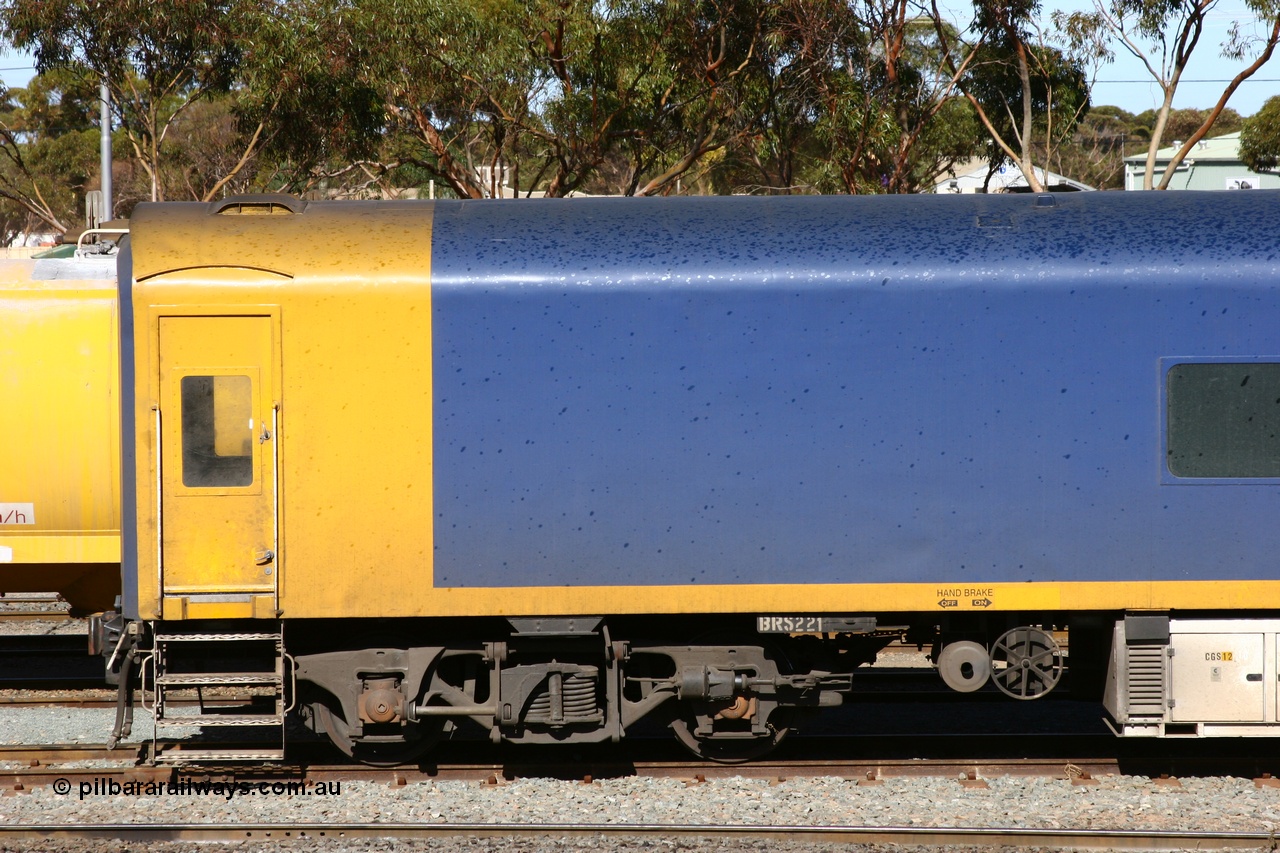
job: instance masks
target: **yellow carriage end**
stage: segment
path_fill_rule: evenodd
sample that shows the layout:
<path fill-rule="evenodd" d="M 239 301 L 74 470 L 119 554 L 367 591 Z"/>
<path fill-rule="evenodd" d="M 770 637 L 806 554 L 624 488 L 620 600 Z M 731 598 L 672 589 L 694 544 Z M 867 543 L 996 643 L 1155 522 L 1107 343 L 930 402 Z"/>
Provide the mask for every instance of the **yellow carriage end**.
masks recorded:
<path fill-rule="evenodd" d="M 130 476 L 136 484 L 137 552 L 125 569 L 139 618 L 164 620 L 351 617 L 417 607 L 432 592 L 432 384 L 430 275 L 433 207 L 422 203 L 358 201 L 311 204 L 284 195 L 254 195 L 203 203 L 142 204 L 133 212 L 129 304 L 134 322 L 126 404 L 135 426 Z M 378 530 L 376 547 L 365 534 Z"/>

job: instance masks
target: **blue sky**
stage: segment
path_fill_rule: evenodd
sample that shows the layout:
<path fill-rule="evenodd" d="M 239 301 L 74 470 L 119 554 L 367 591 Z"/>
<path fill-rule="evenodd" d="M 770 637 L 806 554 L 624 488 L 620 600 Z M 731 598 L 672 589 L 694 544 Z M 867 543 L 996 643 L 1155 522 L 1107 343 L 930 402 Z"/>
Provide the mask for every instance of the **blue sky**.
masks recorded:
<path fill-rule="evenodd" d="M 1242 0 L 1220 0 L 1210 16 L 1206 31 L 1180 86 L 1175 101 L 1175 107 L 1206 108 L 1214 104 L 1229 80 L 1248 63 L 1228 61 L 1220 56 L 1220 47 L 1232 22 L 1240 20 L 1246 31 L 1255 31 L 1260 37 L 1264 33 Z M 1112 104 L 1134 113 L 1159 106 L 1160 91 L 1137 60 L 1117 48 L 1115 61 L 1101 68 L 1093 91 L 1095 105 Z M 1280 49 L 1277 55 L 1236 91 L 1229 105 L 1245 116 L 1254 114 L 1267 98 L 1280 94 Z M 34 72 L 30 55 L 0 52 L 0 77 L 7 87 L 23 86 Z M 1042 0 L 1045 17 L 1056 8 L 1067 11 L 1091 7 L 1088 0 Z M 970 5 L 964 0 L 949 0 L 942 7 L 952 9 L 956 23 L 966 24 Z"/>

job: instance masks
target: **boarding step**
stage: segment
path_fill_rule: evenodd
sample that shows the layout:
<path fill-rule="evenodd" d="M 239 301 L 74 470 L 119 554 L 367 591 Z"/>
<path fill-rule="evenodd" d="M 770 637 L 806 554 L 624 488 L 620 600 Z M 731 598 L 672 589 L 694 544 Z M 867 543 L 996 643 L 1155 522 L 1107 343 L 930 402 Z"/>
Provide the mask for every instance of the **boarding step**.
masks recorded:
<path fill-rule="evenodd" d="M 155 760 L 164 763 L 205 763 L 221 761 L 275 761 L 283 757 L 286 717 L 291 708 L 293 664 L 284 647 L 283 626 L 241 625 L 229 625 L 227 632 L 211 632 L 204 625 L 192 633 L 181 633 L 174 624 L 157 626 L 153 651 L 143 678 L 144 707 L 149 693 L 157 733 L 153 741 Z M 190 749 L 160 743 L 161 731 L 176 735 L 175 729 L 228 729 L 254 726 L 267 737 L 261 748 L 255 745 L 219 748 L 216 743 L 184 742 Z M 223 708 L 205 707 L 206 690 L 213 688 L 248 688 L 253 692 L 252 701 Z M 185 691 L 196 690 L 202 700 L 197 709 L 170 706 Z M 221 660 L 215 672 L 200 671 L 213 660 Z"/>
<path fill-rule="evenodd" d="M 194 714 L 190 715 L 157 717 L 154 724 L 158 727 L 203 727 L 226 726 L 283 726 L 285 719 L 283 714 L 272 715 L 268 714 Z"/>
<path fill-rule="evenodd" d="M 285 752 L 283 748 L 278 749 L 266 748 L 260 750 L 230 749 L 223 750 L 213 749 L 194 750 L 190 749 L 174 749 L 162 748 L 156 753 L 155 760 L 162 764 L 180 764 L 200 762 L 217 762 L 221 761 L 238 762 L 271 762 L 283 760 Z"/>
<path fill-rule="evenodd" d="M 157 677 L 155 681 L 157 686 L 174 688 L 181 687 L 237 686 L 279 686 L 283 684 L 283 678 L 280 674 L 267 672 L 259 673 L 244 673 L 228 672 L 226 673 L 166 673 Z"/>

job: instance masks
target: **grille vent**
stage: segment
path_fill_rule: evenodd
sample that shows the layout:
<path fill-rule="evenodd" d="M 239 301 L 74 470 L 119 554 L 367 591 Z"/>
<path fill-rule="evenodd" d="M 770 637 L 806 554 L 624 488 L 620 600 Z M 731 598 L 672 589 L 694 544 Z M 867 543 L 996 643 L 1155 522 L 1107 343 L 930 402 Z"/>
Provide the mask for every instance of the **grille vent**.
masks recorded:
<path fill-rule="evenodd" d="M 1128 695 L 1128 713 L 1130 717 L 1143 716 L 1163 717 L 1165 712 L 1166 682 L 1165 667 L 1166 645 L 1132 645 L 1127 647 Z"/>

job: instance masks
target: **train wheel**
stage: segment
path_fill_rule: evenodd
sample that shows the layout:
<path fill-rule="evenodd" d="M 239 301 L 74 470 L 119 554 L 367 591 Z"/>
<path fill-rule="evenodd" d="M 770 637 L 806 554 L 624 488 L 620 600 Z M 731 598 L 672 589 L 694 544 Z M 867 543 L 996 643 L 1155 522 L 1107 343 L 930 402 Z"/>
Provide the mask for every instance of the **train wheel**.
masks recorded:
<path fill-rule="evenodd" d="M 318 727 L 323 730 L 333 744 L 350 758 L 370 766 L 387 767 L 413 763 L 438 742 L 438 732 L 412 740 L 373 743 L 357 742 L 351 737 L 349 725 L 326 705 L 316 702 L 310 706 Z"/>
<path fill-rule="evenodd" d="M 1061 648 L 1051 634 L 1037 628 L 1024 626 L 1012 629 L 1001 636 L 991 648 L 992 678 L 998 688 L 1007 695 L 1020 700 L 1036 699 L 1048 693 L 1059 683 L 1063 670 L 1063 658 Z"/>
<path fill-rule="evenodd" d="M 685 713 L 675 719 L 670 726 L 678 741 L 693 754 L 699 758 L 719 763 L 730 764 L 744 763 L 761 758 L 771 752 L 790 733 L 790 728 L 769 723 L 767 736 L 752 737 L 748 731 L 717 728 L 709 735 L 694 734 L 703 716 L 687 708 Z"/>
<path fill-rule="evenodd" d="M 941 651 L 937 660 L 937 670 L 944 683 L 953 690 L 964 693 L 974 692 L 982 688 L 990 678 L 992 670 L 991 660 L 987 650 L 983 645 L 972 641 L 964 640 L 948 643 Z"/>

